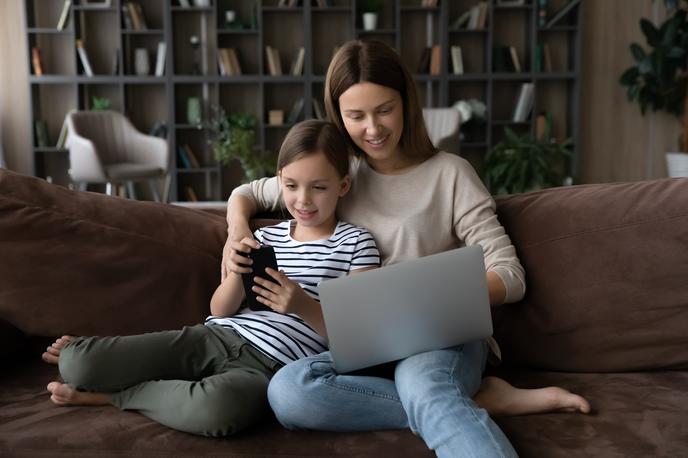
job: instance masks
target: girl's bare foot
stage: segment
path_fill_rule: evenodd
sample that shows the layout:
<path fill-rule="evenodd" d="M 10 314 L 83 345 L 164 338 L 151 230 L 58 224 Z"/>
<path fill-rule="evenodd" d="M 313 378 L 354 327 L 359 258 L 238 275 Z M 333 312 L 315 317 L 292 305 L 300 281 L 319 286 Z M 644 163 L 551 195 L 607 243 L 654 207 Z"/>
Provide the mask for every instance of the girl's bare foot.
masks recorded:
<path fill-rule="evenodd" d="M 58 382 L 52 382 L 47 385 L 47 389 L 51 394 L 50 400 L 58 406 L 79 405 L 109 405 L 112 403 L 112 399 L 111 395 L 103 393 L 83 392 L 78 391 L 66 384 Z"/>
<path fill-rule="evenodd" d="M 502 379 L 490 376 L 484 378 L 480 388 L 474 399 L 479 406 L 486 409 L 492 417 L 521 415 L 550 412 L 573 412 L 590 413 L 590 405 L 586 399 L 559 387 L 549 387 L 537 389 L 518 389 Z"/>
<path fill-rule="evenodd" d="M 42 355 L 42 359 L 46 362 L 52 364 L 58 364 L 59 360 L 59 356 L 61 351 L 68 343 L 72 341 L 76 337 L 65 335 L 56 340 L 51 346 L 47 347 L 46 351 Z"/>

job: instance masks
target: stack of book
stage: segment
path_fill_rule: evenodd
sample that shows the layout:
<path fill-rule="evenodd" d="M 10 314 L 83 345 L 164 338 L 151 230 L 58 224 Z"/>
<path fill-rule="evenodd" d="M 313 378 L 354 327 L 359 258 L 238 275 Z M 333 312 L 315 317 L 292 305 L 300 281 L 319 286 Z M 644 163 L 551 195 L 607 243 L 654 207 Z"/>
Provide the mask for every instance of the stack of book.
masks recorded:
<path fill-rule="evenodd" d="M 222 76 L 237 76 L 242 74 L 242 72 L 238 57 L 238 52 L 233 48 L 219 48 L 217 52 L 217 56 L 219 69 Z"/>

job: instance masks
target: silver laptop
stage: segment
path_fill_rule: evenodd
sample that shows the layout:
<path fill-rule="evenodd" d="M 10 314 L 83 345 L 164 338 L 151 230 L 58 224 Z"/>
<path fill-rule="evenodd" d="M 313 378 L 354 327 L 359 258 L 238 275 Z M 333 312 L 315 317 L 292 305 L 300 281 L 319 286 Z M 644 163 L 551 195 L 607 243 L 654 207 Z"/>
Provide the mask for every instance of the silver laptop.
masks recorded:
<path fill-rule="evenodd" d="M 373 270 L 322 282 L 318 288 L 329 340 L 330 350 L 337 372 L 344 373 L 391 361 L 402 359 L 414 354 L 453 346 L 490 336 L 493 332 L 482 247 L 475 245 L 403 262 Z"/>

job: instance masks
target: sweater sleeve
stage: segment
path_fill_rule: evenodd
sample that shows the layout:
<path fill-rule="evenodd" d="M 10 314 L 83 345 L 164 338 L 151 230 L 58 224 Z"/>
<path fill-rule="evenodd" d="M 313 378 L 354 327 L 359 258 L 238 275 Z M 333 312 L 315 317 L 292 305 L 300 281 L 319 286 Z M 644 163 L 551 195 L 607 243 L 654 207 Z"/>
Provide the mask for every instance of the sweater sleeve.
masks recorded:
<path fill-rule="evenodd" d="M 516 251 L 504 229 L 497 219 L 495 202 L 471 166 L 466 163 L 461 166 L 455 185 L 454 196 L 454 222 L 456 234 L 467 245 L 479 244 L 483 248 L 486 270 L 496 273 L 506 286 L 506 294 L 505 303 L 515 302 L 521 299 L 525 292 L 525 272 L 517 256 Z"/>
<path fill-rule="evenodd" d="M 228 203 L 234 197 L 238 195 L 242 196 L 248 199 L 255 205 L 258 212 L 267 212 L 276 211 L 281 208 L 281 193 L 277 177 L 272 177 L 255 180 L 247 184 L 240 185 L 232 191 Z"/>

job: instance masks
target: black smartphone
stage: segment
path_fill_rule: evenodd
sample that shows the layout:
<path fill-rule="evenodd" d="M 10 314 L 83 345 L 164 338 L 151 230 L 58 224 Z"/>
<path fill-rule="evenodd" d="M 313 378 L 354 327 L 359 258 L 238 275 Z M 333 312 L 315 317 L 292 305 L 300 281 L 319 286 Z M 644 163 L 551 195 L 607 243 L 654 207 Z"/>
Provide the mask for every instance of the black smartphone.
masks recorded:
<path fill-rule="evenodd" d="M 245 256 L 253 260 L 253 264 L 250 267 L 254 270 L 250 273 L 241 274 L 244 289 L 245 293 L 247 306 L 253 311 L 271 310 L 270 308 L 256 300 L 257 294 L 251 289 L 255 284 L 253 277 L 258 276 L 269 281 L 275 282 L 273 278 L 264 271 L 268 267 L 278 271 L 277 263 L 273 247 L 266 245 L 262 245 L 259 249 L 252 249 L 250 253 L 241 253 Z"/>

